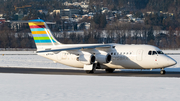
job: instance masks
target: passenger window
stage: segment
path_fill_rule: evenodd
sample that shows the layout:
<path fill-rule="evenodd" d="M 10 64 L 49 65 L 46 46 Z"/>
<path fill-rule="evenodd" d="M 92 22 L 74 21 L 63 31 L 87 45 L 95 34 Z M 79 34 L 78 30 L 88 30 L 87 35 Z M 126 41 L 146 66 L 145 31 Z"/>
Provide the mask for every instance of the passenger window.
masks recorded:
<path fill-rule="evenodd" d="M 116 55 L 116 53 L 113 54 Z"/>
<path fill-rule="evenodd" d="M 113 53 L 110 54 L 113 55 Z"/>

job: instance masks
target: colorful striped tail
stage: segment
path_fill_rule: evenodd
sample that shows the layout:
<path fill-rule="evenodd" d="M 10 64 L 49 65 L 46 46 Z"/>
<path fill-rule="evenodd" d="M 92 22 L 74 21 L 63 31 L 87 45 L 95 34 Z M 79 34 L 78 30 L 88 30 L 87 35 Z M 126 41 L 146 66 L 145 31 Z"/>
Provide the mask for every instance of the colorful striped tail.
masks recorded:
<path fill-rule="evenodd" d="M 36 20 L 30 20 L 28 23 L 30 27 L 31 31 L 32 34 L 36 45 L 37 49 L 40 49 L 49 48 L 53 46 L 60 45 L 60 44 L 53 36 L 51 32 L 46 23 L 42 20 L 38 20 L 40 19 Z"/>

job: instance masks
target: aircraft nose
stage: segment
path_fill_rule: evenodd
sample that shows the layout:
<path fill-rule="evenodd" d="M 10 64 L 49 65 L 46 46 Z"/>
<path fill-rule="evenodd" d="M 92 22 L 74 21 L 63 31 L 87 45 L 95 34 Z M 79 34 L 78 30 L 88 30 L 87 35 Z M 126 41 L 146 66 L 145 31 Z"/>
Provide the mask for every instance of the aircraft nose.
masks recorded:
<path fill-rule="evenodd" d="M 178 63 L 173 59 L 168 59 L 168 65 L 171 66 L 176 65 Z"/>

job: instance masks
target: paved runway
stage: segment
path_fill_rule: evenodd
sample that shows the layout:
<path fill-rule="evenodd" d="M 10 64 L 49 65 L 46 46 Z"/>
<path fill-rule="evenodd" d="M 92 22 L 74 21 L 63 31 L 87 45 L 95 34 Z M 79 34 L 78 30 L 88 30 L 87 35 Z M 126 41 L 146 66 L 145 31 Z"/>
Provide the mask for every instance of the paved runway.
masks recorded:
<path fill-rule="evenodd" d="M 96 76 L 124 76 L 129 77 L 127 76 L 134 77 L 180 77 L 180 72 L 172 72 L 166 71 L 168 72 L 164 75 L 161 75 L 159 71 L 116 71 L 113 73 L 106 73 L 106 72 L 102 70 L 98 70 L 93 74 L 89 74 L 85 73 L 85 71 L 84 70 L 68 69 L 46 69 L 30 68 L 21 68 L 5 67 L 0 67 L 0 73 L 14 73 L 31 74 L 46 74 L 50 75 L 48 74 L 55 75 L 79 75 Z"/>

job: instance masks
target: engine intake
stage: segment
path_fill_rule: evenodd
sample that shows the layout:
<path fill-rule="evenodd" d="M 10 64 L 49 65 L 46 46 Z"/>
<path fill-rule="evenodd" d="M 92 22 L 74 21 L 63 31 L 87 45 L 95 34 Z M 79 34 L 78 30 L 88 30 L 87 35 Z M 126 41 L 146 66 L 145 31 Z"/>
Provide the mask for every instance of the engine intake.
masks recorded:
<path fill-rule="evenodd" d="M 97 54 L 96 57 L 96 61 L 98 61 L 100 63 L 109 63 L 111 60 L 111 55 L 109 54 Z"/>

